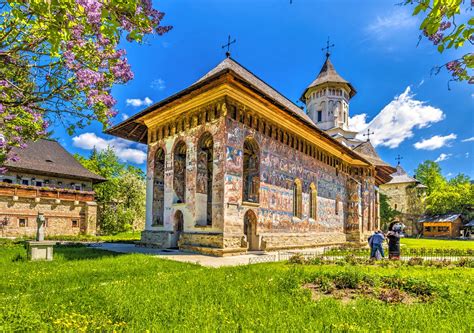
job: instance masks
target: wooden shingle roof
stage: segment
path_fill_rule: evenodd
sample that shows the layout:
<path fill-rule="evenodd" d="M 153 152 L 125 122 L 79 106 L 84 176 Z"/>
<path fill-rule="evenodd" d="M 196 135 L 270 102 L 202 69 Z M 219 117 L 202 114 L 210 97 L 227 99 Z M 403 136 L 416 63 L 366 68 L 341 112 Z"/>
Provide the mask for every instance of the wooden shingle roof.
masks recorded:
<path fill-rule="evenodd" d="M 23 149 L 17 148 L 13 148 L 11 152 L 19 157 L 18 161 L 7 161 L 4 166 L 10 171 L 22 172 L 40 175 L 45 175 L 68 178 L 92 181 L 94 183 L 102 182 L 107 180 L 101 176 L 94 174 L 84 167 L 67 151 L 57 142 L 53 140 L 41 139 L 35 142 L 31 142 L 27 143 L 27 147 Z"/>
<path fill-rule="evenodd" d="M 341 83 L 347 85 L 349 89 L 349 96 L 352 97 L 356 94 L 356 90 L 349 81 L 347 81 L 340 76 L 335 69 L 329 57 L 327 57 L 325 62 L 322 67 L 318 75 L 314 81 L 306 88 L 301 97 L 301 100 L 304 102 L 306 98 L 305 97 L 306 92 L 310 89 L 314 87 L 320 86 L 327 83 Z"/>

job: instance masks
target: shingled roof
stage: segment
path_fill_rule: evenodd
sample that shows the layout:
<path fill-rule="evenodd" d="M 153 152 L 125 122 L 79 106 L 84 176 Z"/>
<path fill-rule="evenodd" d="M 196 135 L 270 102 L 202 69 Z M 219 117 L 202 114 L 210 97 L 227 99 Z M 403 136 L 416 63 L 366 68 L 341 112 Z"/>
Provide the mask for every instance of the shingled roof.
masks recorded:
<path fill-rule="evenodd" d="M 18 148 L 13 148 L 11 152 L 19 157 L 18 161 L 7 161 L 4 166 L 10 171 L 14 171 L 75 179 L 86 180 L 96 183 L 107 180 L 101 176 L 94 174 L 84 167 L 67 151 L 57 142 L 53 140 L 41 139 L 35 142 L 29 142 L 26 148 L 22 149 Z"/>
<path fill-rule="evenodd" d="M 402 167 L 401 165 L 397 165 L 395 173 L 391 174 L 392 179 L 386 184 L 388 184 L 410 183 L 419 183 L 419 181 L 414 178 L 410 177 Z"/>
<path fill-rule="evenodd" d="M 329 57 L 327 57 L 316 79 L 306 88 L 301 97 L 301 99 L 304 103 L 305 99 L 305 95 L 307 91 L 311 88 L 316 87 L 322 85 L 326 83 L 339 83 L 346 84 L 349 88 L 349 96 L 352 97 L 356 94 L 356 91 L 352 84 L 344 79 L 338 74 L 333 65 Z"/>
<path fill-rule="evenodd" d="M 371 143 L 370 141 L 365 141 L 353 148 L 353 150 L 370 162 L 377 167 L 377 177 L 380 183 L 386 183 L 391 181 L 391 174 L 396 170 L 392 166 L 382 160 Z"/>

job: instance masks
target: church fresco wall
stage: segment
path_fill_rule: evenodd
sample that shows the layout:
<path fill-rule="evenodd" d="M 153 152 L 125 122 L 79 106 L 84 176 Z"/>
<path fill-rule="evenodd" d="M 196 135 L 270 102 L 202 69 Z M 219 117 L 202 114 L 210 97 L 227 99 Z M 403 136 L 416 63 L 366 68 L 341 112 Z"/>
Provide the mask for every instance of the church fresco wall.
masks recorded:
<path fill-rule="evenodd" d="M 176 211 L 182 211 L 184 223 L 179 242 L 184 246 L 203 246 L 216 247 L 219 243 L 222 248 L 223 213 L 224 163 L 225 154 L 223 117 L 214 120 L 180 132 L 161 140 L 155 142 L 149 145 L 147 168 L 147 177 L 153 177 L 154 169 L 155 154 L 158 149 L 163 148 L 165 152 L 164 193 L 164 214 L 163 225 L 148 225 L 142 236 L 142 242 L 160 247 L 171 247 L 177 244 L 171 244 L 177 233 L 175 217 Z M 204 133 L 209 133 L 213 140 L 213 167 L 212 196 L 212 225 L 206 225 L 207 215 L 207 198 L 204 194 L 204 203 L 198 202 L 203 188 L 198 188 L 199 184 L 198 147 L 200 139 Z M 175 146 L 185 142 L 186 152 L 184 168 L 181 172 L 184 176 L 185 183 L 181 185 L 180 178 L 175 175 L 174 166 L 178 164 L 174 159 Z M 204 223 L 197 223 L 202 216 Z M 156 203 L 151 206 L 156 208 Z M 168 235 L 163 237 L 162 233 Z"/>
<path fill-rule="evenodd" d="M 344 225 L 347 203 L 346 179 L 341 174 L 336 175 L 336 170 L 292 148 L 232 119 L 228 118 L 226 123 L 227 133 L 225 188 L 225 225 L 224 232 L 225 244 L 231 246 L 238 246 L 243 235 L 243 218 L 247 209 L 253 209 L 257 210 L 258 224 L 257 229 L 262 238 L 262 247 L 273 248 L 284 247 L 294 247 L 318 243 L 339 243 L 345 241 L 344 230 Z M 242 202 L 242 149 L 244 140 L 249 136 L 253 137 L 259 145 L 261 163 L 260 176 L 260 199 L 258 207 Z M 293 184 L 296 178 L 302 181 L 302 189 L 303 215 L 301 219 L 293 217 Z M 318 193 L 317 220 L 309 219 L 309 198 L 310 186 L 312 182 L 316 184 Z M 307 233 L 318 234 L 325 233 L 328 237 L 305 237 L 300 236 Z M 336 198 L 339 198 L 338 213 L 336 215 Z"/>

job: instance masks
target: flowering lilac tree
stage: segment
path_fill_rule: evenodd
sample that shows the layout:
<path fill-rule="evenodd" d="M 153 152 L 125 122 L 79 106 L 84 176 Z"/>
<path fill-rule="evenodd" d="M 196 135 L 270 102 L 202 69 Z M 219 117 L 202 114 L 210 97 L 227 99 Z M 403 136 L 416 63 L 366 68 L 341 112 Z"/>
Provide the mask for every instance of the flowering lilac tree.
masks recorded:
<path fill-rule="evenodd" d="M 131 42 L 142 42 L 145 36 L 151 34 L 161 35 L 169 31 L 172 27 L 161 25 L 164 14 L 153 8 L 150 0 L 0 0 L 0 167 L 7 158 L 16 159 L 8 153 L 13 146 L 24 147 L 27 140 L 36 140 L 44 135 L 50 121 L 59 122 L 72 134 L 76 128 L 81 128 L 94 121 L 100 121 L 105 127 L 116 113 L 114 109 L 116 102 L 111 93 L 112 85 L 125 83 L 134 78 L 124 50 L 119 48 L 120 41 L 124 38 Z"/>
<path fill-rule="evenodd" d="M 421 31 L 420 40 L 424 37 L 431 41 L 437 48 L 440 53 L 452 48 L 458 49 L 466 45 L 474 46 L 474 19 L 472 15 L 473 7 L 470 0 L 405 0 L 404 5 L 414 5 L 413 15 L 423 15 L 424 18 L 420 26 Z M 434 66 L 433 71 L 436 75 L 444 68 L 451 74 L 452 78 L 450 81 L 466 81 L 470 84 L 474 84 L 474 52 L 468 52 L 458 59 L 452 60 L 440 66 Z"/>

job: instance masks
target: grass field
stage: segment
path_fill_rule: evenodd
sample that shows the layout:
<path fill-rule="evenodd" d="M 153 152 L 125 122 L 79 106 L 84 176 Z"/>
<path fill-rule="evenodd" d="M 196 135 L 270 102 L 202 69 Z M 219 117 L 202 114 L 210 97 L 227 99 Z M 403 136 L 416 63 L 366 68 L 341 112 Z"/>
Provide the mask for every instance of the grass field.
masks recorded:
<path fill-rule="evenodd" d="M 104 251 L 81 247 L 71 248 L 60 247 L 55 249 L 55 260 L 51 262 L 26 262 L 21 259 L 27 254 L 22 246 L 7 243 L 0 247 L 0 268 L 2 275 L 0 282 L 0 331 L 90 331 L 94 330 L 159 331 L 329 331 L 454 331 L 472 331 L 474 312 L 474 268 L 397 267 L 351 266 L 324 265 L 320 266 L 276 263 L 214 269 L 160 259 L 144 255 L 119 255 Z M 363 279 L 396 279 L 415 285 L 429 286 L 435 295 L 431 302 L 408 304 L 387 304 L 382 301 L 363 297 L 348 302 L 327 298 L 316 301 L 312 299 L 310 291 L 300 286 L 320 275 L 337 276 L 357 276 Z"/>
<path fill-rule="evenodd" d="M 99 236 L 82 234 L 78 235 L 64 235 L 46 236 L 45 239 L 48 240 L 53 240 L 83 242 L 132 242 L 139 241 L 141 236 L 141 231 L 130 231 L 126 232 L 118 233 L 114 235 L 97 235 Z M 28 238 L 33 240 L 33 237 Z M 23 239 L 29 239 L 27 238 L 20 238 Z"/>
<path fill-rule="evenodd" d="M 432 249 L 436 248 L 447 249 L 474 249 L 474 240 L 451 240 L 447 239 L 445 240 L 441 239 L 415 238 L 401 238 L 401 244 L 406 248 L 426 248 Z"/>

